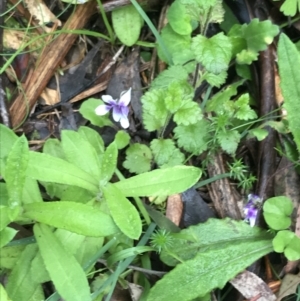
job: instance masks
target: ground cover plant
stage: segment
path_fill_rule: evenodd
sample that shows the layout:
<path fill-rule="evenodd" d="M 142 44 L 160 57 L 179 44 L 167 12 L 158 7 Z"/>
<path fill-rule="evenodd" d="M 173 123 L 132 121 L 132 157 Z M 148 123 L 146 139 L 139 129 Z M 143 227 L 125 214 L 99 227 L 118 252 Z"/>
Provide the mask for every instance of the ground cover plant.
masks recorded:
<path fill-rule="evenodd" d="M 63 300 L 69 301 L 108 300 L 186 301 L 191 300 L 300 300 L 300 205 L 299 178 L 300 122 L 298 117 L 300 106 L 299 1 L 223 1 L 219 0 L 131 1 L 27 1 L 0 2 L 1 23 L 0 106 L 2 124 L 0 124 L 0 301 Z"/>

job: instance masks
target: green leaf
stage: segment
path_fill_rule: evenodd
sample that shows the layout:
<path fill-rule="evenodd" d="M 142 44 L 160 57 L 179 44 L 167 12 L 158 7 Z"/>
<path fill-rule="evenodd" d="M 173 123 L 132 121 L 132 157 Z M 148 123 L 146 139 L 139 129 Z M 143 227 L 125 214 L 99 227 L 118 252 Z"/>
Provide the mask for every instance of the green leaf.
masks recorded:
<path fill-rule="evenodd" d="M 136 173 L 138 174 L 146 172 L 150 170 L 151 166 L 152 155 L 151 151 L 148 146 L 142 144 L 136 143 L 131 145 L 130 146 L 126 151 L 126 159 L 123 163 L 124 168 L 128 169 L 131 173 Z"/>
<path fill-rule="evenodd" d="M 0 300 L 3 301 L 12 301 L 7 294 L 7 293 L 2 284 L 0 284 Z"/>
<path fill-rule="evenodd" d="M 70 231 L 62 229 L 56 229 L 54 233 L 54 234 L 59 241 L 63 244 L 64 248 L 76 258 L 80 264 L 82 263 L 75 255 L 80 248 L 81 248 L 84 243 L 86 237 Z M 40 282 L 46 282 L 51 281 L 50 275 L 46 269 L 40 252 L 38 252 L 37 255 L 32 262 L 32 270 L 34 279 L 35 279 Z M 91 237 L 94 239 L 100 239 L 97 237 Z M 103 240 L 103 237 L 100 237 L 101 240 Z"/>
<path fill-rule="evenodd" d="M 63 130 L 61 133 L 61 140 L 62 138 L 61 144 L 67 161 L 73 164 L 81 169 L 86 172 L 92 175 L 98 179 L 100 178 L 100 163 L 96 151 L 91 144 L 84 139 L 80 134 L 74 131 L 70 130 Z"/>
<path fill-rule="evenodd" d="M 190 15 L 186 13 L 185 7 L 180 1 L 177 1 L 173 2 L 168 10 L 167 15 L 167 17 L 169 21 L 169 23 L 174 31 L 180 35 L 190 35 L 192 31 L 191 19 Z"/>
<path fill-rule="evenodd" d="M 18 231 L 12 228 L 8 227 L 7 227 L 0 231 L 0 248 L 1 248 L 11 241 L 14 237 Z"/>
<path fill-rule="evenodd" d="M 229 247 L 231 245 L 237 245 L 240 243 L 250 243 L 253 241 L 267 238 L 271 241 L 272 237 L 268 232 L 256 227 L 252 227 L 243 221 L 235 221 L 229 218 L 223 219 L 218 219 L 211 218 L 207 222 L 192 226 L 189 227 L 180 231 L 180 239 L 174 239 L 172 245 L 172 251 L 174 255 L 184 261 L 194 258 L 199 252 L 202 253 L 208 251 L 212 251 Z M 175 266 L 180 262 L 167 252 L 163 250 L 160 256 L 161 260 L 166 264 L 170 266 Z"/>
<path fill-rule="evenodd" d="M 248 93 L 244 93 L 246 94 L 243 94 L 238 98 L 234 104 L 236 111 L 235 117 L 238 119 L 242 120 L 246 120 L 253 119 L 257 118 L 257 115 L 254 110 L 253 111 L 249 105 L 250 97 Z"/>
<path fill-rule="evenodd" d="M 169 139 L 152 139 L 150 147 L 153 153 L 155 162 L 160 166 L 169 167 L 182 164 L 185 158 L 183 153 L 181 153 L 179 149 L 177 149 L 173 140 Z"/>
<path fill-rule="evenodd" d="M 175 134 L 175 138 L 178 142 L 178 146 L 191 153 L 198 155 L 207 150 L 208 144 L 209 139 L 210 141 L 209 126 L 209 122 L 203 119 L 194 124 L 191 124 L 187 126 L 181 125 L 177 126 L 174 130 Z"/>
<path fill-rule="evenodd" d="M 47 182 L 58 183 L 77 186 L 81 187 L 96 193 L 98 192 L 98 184 L 96 179 L 91 175 L 70 163 L 58 158 L 53 157 L 49 155 L 35 152 L 29 152 L 29 161 L 26 174 L 34 179 Z"/>
<path fill-rule="evenodd" d="M 92 124 L 100 127 L 109 126 L 113 126 L 113 124 L 110 120 L 109 118 L 109 114 L 102 116 L 96 115 L 95 110 L 99 105 L 103 105 L 104 103 L 102 100 L 98 99 L 91 98 L 85 101 L 84 101 L 80 108 L 79 112 L 81 113 L 83 117 L 90 121 Z"/>
<path fill-rule="evenodd" d="M 191 44 L 191 38 L 190 34 L 185 35 L 181 35 L 175 32 L 172 28 L 170 24 L 168 24 L 162 29 L 161 34 L 161 36 L 169 53 L 172 55 L 180 53 L 186 49 L 189 49 Z M 158 55 L 160 59 L 166 62 L 167 62 L 167 59 L 161 49 L 159 45 L 158 47 Z"/>
<path fill-rule="evenodd" d="M 284 230 L 278 232 L 272 242 L 274 247 L 274 251 L 279 253 L 283 253 L 286 247 L 290 242 L 293 238 L 295 234 L 289 230 Z"/>
<path fill-rule="evenodd" d="M 75 256 L 77 260 L 81 263 L 82 266 L 87 264 L 86 263 L 98 252 L 102 248 L 104 241 L 104 237 L 85 237 L 83 243 L 78 246 Z"/>
<path fill-rule="evenodd" d="M 91 199 L 94 195 L 92 192 L 77 186 L 73 186 L 54 183 L 46 182 L 41 183 L 46 189 L 48 195 L 52 198 L 56 197 L 62 200 L 72 200 L 70 201 L 85 203 Z M 58 158 L 65 159 L 65 157 L 60 141 L 56 139 L 48 139 L 44 145 L 43 152 L 50 155 Z M 95 139 L 94 146 L 96 142 L 97 144 L 97 139 Z M 79 130 L 86 127 L 81 127 Z M 81 132 L 79 133 L 83 136 Z M 98 134 L 96 135 L 101 137 Z M 31 178 L 26 178 L 29 179 Z M 28 203 L 30 202 L 25 202 Z"/>
<path fill-rule="evenodd" d="M 22 202 L 22 198 L 23 188 L 25 183 L 27 164 L 28 166 L 29 149 L 27 140 L 23 134 L 21 137 L 17 139 L 7 157 L 5 171 L 5 175 L 6 187 L 8 192 L 9 198 L 9 206 L 14 207 L 20 206 Z"/>
<path fill-rule="evenodd" d="M 35 203 L 24 205 L 24 210 L 23 214 L 24 216 L 45 224 L 58 228 L 65 229 L 75 233 L 87 236 L 98 237 L 110 235 L 119 232 L 111 217 L 100 210 L 89 205 L 79 203 L 59 201 L 61 202 Z"/>
<path fill-rule="evenodd" d="M 74 301 L 91 300 L 89 285 L 85 274 L 83 270 L 72 254 L 71 254 L 66 250 L 61 242 L 57 239 L 48 226 L 41 224 L 34 224 L 34 233 L 46 268 L 59 294 L 67 301 Z"/>
<path fill-rule="evenodd" d="M 256 137 L 258 141 L 261 141 L 267 137 L 268 133 L 268 131 L 264 129 L 258 128 L 254 128 L 249 131 L 249 138 Z"/>
<path fill-rule="evenodd" d="M 272 242 L 275 252 L 281 253 L 284 252 L 284 254 L 287 258 L 287 259 L 292 261 L 300 259 L 300 238 L 298 237 L 292 232 L 288 230 L 284 230 L 278 232 Z"/>
<path fill-rule="evenodd" d="M 291 220 L 290 216 L 294 208 L 293 205 L 292 201 L 288 198 L 284 196 L 280 196 L 276 197 L 270 198 L 264 203 L 263 208 L 264 212 L 263 213 L 265 219 L 270 228 L 274 229 L 275 230 L 282 230 L 288 228 L 291 224 Z"/>
<path fill-rule="evenodd" d="M 237 94 L 237 89 L 242 83 L 243 85 L 244 80 L 240 80 L 240 81 L 234 83 L 228 86 L 223 90 L 222 90 L 214 95 L 208 102 L 206 106 L 206 110 L 207 112 L 211 112 L 213 111 L 218 114 L 222 114 L 225 113 L 224 106 L 225 103 L 230 100 L 231 97 Z"/>
<path fill-rule="evenodd" d="M 151 196 L 168 195 L 182 192 L 191 187 L 196 183 L 201 176 L 202 172 L 199 168 L 188 166 L 177 166 L 173 167 L 157 170 L 152 171 L 123 180 L 113 184 L 127 197 L 144 196 Z"/>
<path fill-rule="evenodd" d="M 181 67 L 177 69 L 183 69 L 185 73 L 191 73 L 195 70 L 197 63 L 195 60 L 195 57 L 193 51 L 189 48 L 186 49 L 184 49 L 180 52 L 177 52 L 173 53 L 173 60 L 174 66 L 168 67 L 170 68 L 165 71 L 169 70 L 170 69 L 174 67 Z M 180 77 L 184 76 L 179 74 L 174 73 L 172 77 L 178 77 L 178 81 Z M 163 72 L 159 74 L 157 78 L 162 74 L 165 72 L 164 70 Z M 152 88 L 153 83 L 152 81 L 151 86 Z M 157 79 L 153 80 L 156 81 L 156 80 Z"/>
<path fill-rule="evenodd" d="M 122 149 L 126 147 L 129 144 L 130 140 L 130 136 L 127 132 L 123 130 L 119 130 L 116 135 L 115 137 L 115 141 L 118 149 Z"/>
<path fill-rule="evenodd" d="M 177 65 L 175 66 L 171 66 L 167 69 L 160 73 L 154 80 L 151 84 L 151 89 L 164 89 L 168 88 L 170 84 L 174 82 L 178 83 L 178 84 L 186 82 L 188 77 L 188 73 L 182 65 Z"/>
<path fill-rule="evenodd" d="M 148 296 L 147 301 L 160 301 L 163 295 L 165 300 L 179 301 L 186 300 L 191 300 L 203 296 L 217 288 L 223 288 L 228 281 L 236 276 L 236 275 L 261 257 L 267 254 L 273 250 L 271 240 L 262 238 L 253 240 L 249 244 L 249 241 L 243 242 L 239 242 L 236 244 L 229 244 L 224 247 L 213 250 L 205 249 L 197 254 L 193 259 L 188 260 L 181 264 L 179 264 L 154 285 Z"/>
<path fill-rule="evenodd" d="M 108 186 L 103 187 L 103 191 L 110 213 L 112 216 L 114 221 L 121 231 L 127 236 L 132 239 L 137 239 L 140 237 L 142 230 L 142 223 L 138 211 L 116 186 L 111 184 L 106 185 Z"/>
<path fill-rule="evenodd" d="M 300 120 L 298 114 L 300 110 L 300 84 L 299 86 L 300 79 L 300 75 L 299 71 L 300 67 L 300 56 L 298 51 L 296 47 L 285 34 L 281 34 L 278 45 L 278 60 L 280 77 L 281 81 L 280 84 L 282 92 L 284 99 L 284 106 L 287 111 L 287 118 L 289 122 L 290 129 L 294 137 L 294 139 L 297 145 L 298 151 L 300 151 Z"/>
<path fill-rule="evenodd" d="M 202 28 L 206 25 L 210 23 L 218 23 L 222 22 L 224 14 L 224 11 L 222 7 L 222 1 L 220 0 L 209 0 L 211 1 L 203 0 L 181 0 L 181 1 L 186 7 L 188 13 L 191 17 L 194 20 L 199 21 Z"/>
<path fill-rule="evenodd" d="M 176 112 L 174 116 L 174 121 L 179 125 L 185 125 L 194 124 L 201 120 L 203 116 L 200 108 L 198 104 L 190 99 L 186 99 L 181 102 L 181 105 Z"/>
<path fill-rule="evenodd" d="M 218 88 L 223 84 L 225 83 L 227 76 L 227 72 L 225 71 L 220 72 L 222 73 L 216 74 L 210 72 L 206 72 L 202 75 L 201 80 L 205 80 L 212 86 L 214 86 Z"/>
<path fill-rule="evenodd" d="M 107 148 L 104 153 L 101 159 L 101 167 L 100 169 L 101 173 L 100 182 L 100 186 L 105 185 L 110 180 L 114 173 L 117 165 L 118 150 L 115 142 L 112 142 Z"/>
<path fill-rule="evenodd" d="M 286 247 L 284 253 L 288 260 L 293 261 L 299 260 L 300 258 L 300 238 L 295 235 L 294 235 L 293 239 L 290 242 Z"/>
<path fill-rule="evenodd" d="M 143 107 L 143 122 L 146 129 L 151 132 L 152 131 L 159 130 L 164 127 L 168 117 L 169 113 L 165 105 L 164 99 L 165 95 L 165 91 L 162 89 L 156 89 L 147 92 L 143 96 L 141 100 Z"/>
<path fill-rule="evenodd" d="M 95 150 L 97 155 L 98 155 L 104 152 L 104 143 L 99 133 L 98 133 L 94 130 L 90 128 L 85 126 L 81 126 L 78 130 L 78 133 L 88 142 L 93 146 Z"/>
<path fill-rule="evenodd" d="M 3 175 L 4 175 L 5 162 L 6 158 L 15 142 L 17 141 L 18 137 L 13 131 L 4 125 L 2 124 L 0 124 L 0 145 L 1 149 L 0 154 L 0 174 Z"/>
<path fill-rule="evenodd" d="M 51 139 L 47 139 L 43 147 L 43 153 L 45 153 L 58 158 L 63 159 L 65 160 L 66 158 L 63 151 L 61 143 L 58 139 L 54 139 L 50 138 Z"/>
<path fill-rule="evenodd" d="M 24 301 L 35 300 L 33 296 L 35 295 L 38 288 L 40 286 L 38 282 L 34 281 L 31 271 L 31 263 L 36 254 L 38 249 L 36 244 L 28 244 L 24 250 L 14 266 L 10 275 L 8 279 L 8 284 L 7 282 L 6 289 L 8 294 L 12 300 Z M 44 295 L 39 297 L 44 301 Z"/>
<path fill-rule="evenodd" d="M 252 62 L 257 60 L 258 58 L 258 52 L 254 50 L 250 49 L 245 49 L 238 53 L 236 57 L 237 59 L 237 63 L 240 64 L 245 64 L 250 65 Z"/>
<path fill-rule="evenodd" d="M 290 16 L 294 17 L 297 12 L 297 10 L 300 11 L 300 1 L 298 0 L 285 0 L 283 4 L 281 5 L 280 10 L 286 16 Z"/>
<path fill-rule="evenodd" d="M 207 71 L 218 74 L 227 69 L 231 58 L 231 52 L 232 46 L 229 38 L 222 33 L 220 33 L 210 38 L 206 38 L 205 36 L 199 35 L 193 38 L 192 45 L 192 49 L 194 52 L 197 61 L 202 64 Z"/>
<path fill-rule="evenodd" d="M 181 105 L 183 99 L 184 91 L 184 90 L 179 83 L 175 82 L 174 82 L 169 85 L 167 92 L 165 96 L 165 103 L 166 107 L 171 113 L 175 113 L 179 108 Z"/>
<path fill-rule="evenodd" d="M 238 131 L 236 130 L 226 130 L 222 131 L 219 131 L 217 134 L 217 139 L 222 149 L 228 153 L 229 154 L 234 155 L 240 141 L 241 137 Z"/>
<path fill-rule="evenodd" d="M 8 193 L 6 187 L 6 183 L 0 182 L 0 206 L 8 206 L 8 197 L 9 199 Z"/>
<path fill-rule="evenodd" d="M 279 31 L 279 27 L 278 26 L 273 24 L 270 20 L 260 21 L 257 19 L 252 19 L 252 21 L 248 24 L 244 24 L 242 27 L 242 33 L 247 42 L 248 49 L 256 51 L 256 52 L 265 50 L 268 47 L 266 46 L 272 43 L 275 36 L 278 35 Z"/>
<path fill-rule="evenodd" d="M 135 44 L 138 40 L 143 23 L 143 19 L 141 17 L 139 13 L 133 5 L 129 5 L 113 10 L 112 13 L 112 22 L 114 30 L 117 36 L 121 42 L 127 46 L 131 46 Z"/>
<path fill-rule="evenodd" d="M 24 187 L 23 186 L 22 200 L 23 204 L 26 204 L 36 202 L 42 202 L 43 200 L 41 194 L 40 189 L 36 180 L 32 179 L 33 178 L 26 177 Z"/>

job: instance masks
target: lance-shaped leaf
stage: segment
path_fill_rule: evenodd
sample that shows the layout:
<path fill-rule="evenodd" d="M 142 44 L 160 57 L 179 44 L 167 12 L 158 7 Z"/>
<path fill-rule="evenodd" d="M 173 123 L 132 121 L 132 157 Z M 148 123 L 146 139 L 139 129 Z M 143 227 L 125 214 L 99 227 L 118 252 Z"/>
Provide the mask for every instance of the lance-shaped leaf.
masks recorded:
<path fill-rule="evenodd" d="M 133 239 L 137 239 L 140 237 L 142 229 L 142 223 L 138 211 L 116 186 L 109 184 L 105 187 L 103 187 L 103 192 L 108 206 L 111 214 L 115 222 L 122 232 L 130 238 Z"/>
<path fill-rule="evenodd" d="M 104 213 L 100 210 L 89 205 L 72 202 L 67 202 L 59 201 L 61 202 L 33 203 L 25 205 L 24 208 L 23 216 L 54 227 L 68 230 L 82 235 L 96 237 L 107 236 L 118 232 L 118 229 L 110 216 Z"/>
<path fill-rule="evenodd" d="M 16 142 L 15 142 L 11 150 L 8 155 L 6 162 L 5 175 L 6 187 L 8 192 L 9 198 L 9 206 L 13 208 L 21 204 L 22 200 L 23 189 L 25 181 L 26 172 L 28 161 L 29 153 L 28 144 L 27 140 L 23 134 Z"/>
<path fill-rule="evenodd" d="M 35 300 L 39 300 L 34 297 L 40 285 L 38 282 L 34 280 L 31 270 L 31 263 L 33 259 L 36 254 L 38 249 L 36 244 L 30 244 L 26 246 L 26 247 L 19 257 L 15 263 L 8 279 L 8 282 L 6 286 L 7 293 L 12 300 L 24 301 Z M 44 300 L 42 294 L 40 294 L 40 300 Z"/>
<path fill-rule="evenodd" d="M 287 111 L 287 118 L 289 122 L 290 129 L 294 137 L 298 150 L 300 150 L 300 121 L 299 117 L 300 105 L 299 98 L 300 100 L 300 72 L 299 74 L 300 66 L 300 56 L 298 51 L 295 45 L 291 41 L 285 34 L 281 34 L 278 45 L 278 57 L 279 71 L 281 80 L 280 84 L 282 91 L 284 99 L 284 106 Z"/>
<path fill-rule="evenodd" d="M 80 301 L 84 300 L 88 301 L 91 300 L 89 285 L 85 273 L 73 255 L 66 250 L 61 242 L 55 236 L 48 226 L 41 224 L 35 224 L 34 229 L 34 233 L 46 268 L 59 294 L 67 301 Z"/>
<path fill-rule="evenodd" d="M 92 175 L 88 173 L 68 162 L 59 158 L 54 157 L 49 155 L 35 152 L 29 152 L 29 161 L 26 174 L 34 179 L 47 182 L 57 183 L 71 185 L 81 187 L 91 191 L 97 193 L 98 189 L 98 184 L 96 179 Z"/>
<path fill-rule="evenodd" d="M 182 192 L 191 187 L 198 181 L 202 173 L 200 169 L 195 167 L 185 166 L 176 166 L 174 167 L 156 170 L 135 176 L 130 178 L 113 184 L 127 197 L 144 196 L 151 196 L 168 195 Z"/>
<path fill-rule="evenodd" d="M 112 142 L 107 148 L 104 153 L 101 159 L 100 168 L 101 173 L 100 180 L 100 185 L 105 185 L 111 178 L 112 177 L 117 165 L 118 150 L 115 142 Z"/>
<path fill-rule="evenodd" d="M 228 281 L 236 276 L 240 272 L 250 265 L 256 260 L 272 251 L 272 246 L 271 239 L 253 240 L 251 243 L 247 242 L 243 242 L 231 245 L 215 250 L 209 250 L 198 253 L 194 258 L 176 266 L 174 269 L 157 282 L 148 295 L 147 301 L 174 301 L 191 300 L 205 295 L 216 288 L 223 288 Z"/>
<path fill-rule="evenodd" d="M 94 147 L 85 139 L 77 132 L 69 130 L 63 130 L 61 136 L 62 140 L 61 143 L 64 153 L 68 161 L 83 170 L 93 175 L 98 179 L 100 178 L 100 165 L 99 161 L 98 156 Z"/>

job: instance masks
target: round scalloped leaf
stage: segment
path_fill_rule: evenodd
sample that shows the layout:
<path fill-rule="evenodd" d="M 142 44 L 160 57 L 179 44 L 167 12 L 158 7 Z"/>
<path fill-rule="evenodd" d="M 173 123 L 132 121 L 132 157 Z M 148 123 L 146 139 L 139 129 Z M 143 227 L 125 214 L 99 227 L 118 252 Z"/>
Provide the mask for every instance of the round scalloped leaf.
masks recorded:
<path fill-rule="evenodd" d="M 281 253 L 284 252 L 285 256 L 290 260 L 294 261 L 300 259 L 300 238 L 298 237 L 292 232 L 288 230 L 284 230 L 277 233 L 275 237 L 272 242 L 275 252 Z"/>
<path fill-rule="evenodd" d="M 172 28 L 175 32 L 181 35 L 190 35 L 193 29 L 191 23 L 191 16 L 187 13 L 184 5 L 179 1 L 174 1 L 168 10 L 167 17 Z"/>
<path fill-rule="evenodd" d="M 264 217 L 267 223 L 272 229 L 277 230 L 282 230 L 287 228 L 290 226 L 291 222 L 290 216 L 293 210 L 293 205 L 290 199 L 284 196 L 280 196 L 278 197 L 274 197 L 269 199 L 265 202 L 263 207 L 264 213 Z"/>
<path fill-rule="evenodd" d="M 278 232 L 272 242 L 275 252 L 282 253 L 286 247 L 291 241 L 293 238 L 295 234 L 288 230 L 284 230 Z"/>
<path fill-rule="evenodd" d="M 143 25 L 143 20 L 138 12 L 134 6 L 130 5 L 112 11 L 112 21 L 114 30 L 117 36 L 123 44 L 127 46 L 131 46 L 136 43 L 139 37 L 142 25 Z"/>

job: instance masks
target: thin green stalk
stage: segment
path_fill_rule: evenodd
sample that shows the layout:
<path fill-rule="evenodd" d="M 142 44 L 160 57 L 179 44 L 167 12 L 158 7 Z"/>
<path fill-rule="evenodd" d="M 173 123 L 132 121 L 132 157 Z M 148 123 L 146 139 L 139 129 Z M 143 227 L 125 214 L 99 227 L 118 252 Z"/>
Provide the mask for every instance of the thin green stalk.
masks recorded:
<path fill-rule="evenodd" d="M 112 286 L 112 283 L 116 283 L 116 278 L 117 280 L 120 274 L 129 266 L 136 256 L 137 255 L 134 255 L 120 262 L 119 263 L 117 268 L 113 274 L 103 283 L 100 288 L 91 295 L 92 296 L 92 300 L 95 300 L 100 293 L 108 286 L 112 287 L 111 288 L 111 293 L 114 289 L 114 286 Z M 142 246 L 146 245 L 146 244 L 153 232 L 156 226 L 154 223 L 151 223 L 148 228 L 145 234 L 144 234 L 142 238 L 137 245 L 138 246 Z M 108 295 L 106 298 L 107 301 L 110 300 Z"/>
<path fill-rule="evenodd" d="M 114 35 L 113 30 L 108 20 L 102 4 L 102 1 L 98 0 L 97 1 L 101 15 L 103 19 L 105 26 L 109 34 L 110 38 L 110 41 L 113 45 L 115 40 L 115 39 Z"/>
<path fill-rule="evenodd" d="M 140 212 L 145 220 L 147 225 L 150 225 L 151 221 L 150 217 L 143 204 L 143 203 L 139 197 L 133 197 L 138 208 Z M 125 180 L 125 178 L 122 174 L 117 168 L 115 171 L 115 173 L 120 181 Z"/>
<path fill-rule="evenodd" d="M 171 55 L 165 45 L 165 44 L 157 30 L 147 15 L 141 7 L 136 0 L 131 0 L 132 5 L 135 7 L 141 16 L 147 24 L 155 37 L 163 53 L 167 60 L 168 65 L 172 65 L 173 64 Z"/>
<path fill-rule="evenodd" d="M 229 173 L 223 173 L 225 174 L 220 174 L 210 178 L 206 180 L 201 181 L 196 184 L 192 187 L 196 189 L 211 183 L 218 180 L 225 178 L 230 177 L 231 174 Z"/>
<path fill-rule="evenodd" d="M 158 138 L 163 138 L 163 136 L 167 126 L 168 126 L 170 120 L 172 116 L 172 114 L 169 114 L 166 119 L 164 124 L 162 128 L 158 133 Z"/>

